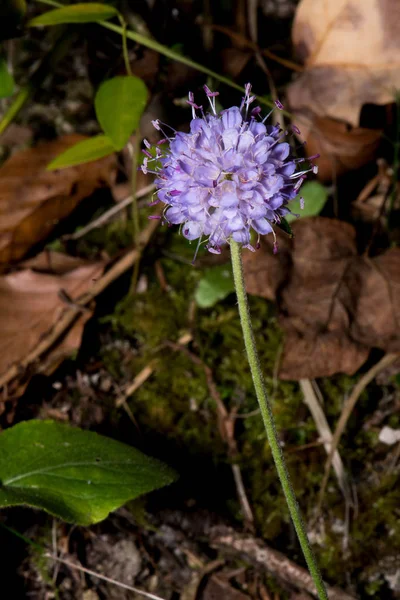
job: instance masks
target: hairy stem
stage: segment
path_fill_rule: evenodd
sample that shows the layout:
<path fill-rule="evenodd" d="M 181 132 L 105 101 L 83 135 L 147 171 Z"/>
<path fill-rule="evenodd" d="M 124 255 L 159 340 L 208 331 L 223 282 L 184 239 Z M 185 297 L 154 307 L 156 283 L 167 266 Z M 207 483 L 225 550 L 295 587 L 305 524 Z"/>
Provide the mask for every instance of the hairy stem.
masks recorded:
<path fill-rule="evenodd" d="M 240 317 L 246 352 L 258 401 L 262 415 L 267 436 L 275 464 L 293 523 L 310 573 L 313 579 L 318 596 L 322 600 L 328 600 L 327 593 L 308 539 L 293 489 L 291 484 L 278 438 L 271 406 L 267 396 L 254 336 L 244 281 L 241 254 L 241 245 L 231 239 L 230 245 L 233 273 Z"/>

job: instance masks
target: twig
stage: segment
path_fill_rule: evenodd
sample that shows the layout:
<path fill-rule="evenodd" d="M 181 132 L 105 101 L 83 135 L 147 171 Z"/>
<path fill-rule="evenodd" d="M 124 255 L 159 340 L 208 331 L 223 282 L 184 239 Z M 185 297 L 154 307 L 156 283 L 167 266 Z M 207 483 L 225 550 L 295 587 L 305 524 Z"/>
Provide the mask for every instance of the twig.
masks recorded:
<path fill-rule="evenodd" d="M 258 64 L 266 76 L 270 90 L 272 99 L 276 102 L 278 99 L 277 91 L 272 76 L 260 50 L 257 45 L 258 35 L 258 23 L 257 19 L 258 5 L 258 0 L 248 0 L 247 4 L 248 16 L 248 23 L 251 40 L 256 46 L 255 53 L 255 57 Z M 281 115 L 279 111 L 275 111 L 274 115 L 274 119 L 283 131 L 284 129 L 284 120 L 283 115 Z"/>
<path fill-rule="evenodd" d="M 46 353 L 66 332 L 72 325 L 84 308 L 88 304 L 102 292 L 116 279 L 127 270 L 133 266 L 140 256 L 141 252 L 139 248 L 135 248 L 127 253 L 116 263 L 99 279 L 94 283 L 91 289 L 80 297 L 76 299 L 75 305 L 70 307 L 61 315 L 60 319 L 36 347 L 31 351 L 18 363 L 11 366 L 0 378 L 0 388 L 6 385 L 14 379 L 23 374 L 28 367 L 32 365 Z M 141 249 L 147 244 L 158 226 L 159 222 L 153 219 L 149 224 L 142 232 L 139 239 Z"/>
<path fill-rule="evenodd" d="M 112 207 L 97 218 L 75 233 L 62 236 L 62 240 L 68 241 L 70 240 L 75 241 L 81 238 L 94 229 L 101 227 L 110 221 L 113 217 L 132 203 L 132 197 L 131 195 L 126 198 Z M 144 197 L 155 190 L 154 184 L 149 184 L 149 185 L 139 190 L 136 195 L 137 200 Z"/>
<path fill-rule="evenodd" d="M 106 576 L 84 567 L 80 565 L 61 558 L 54 555 L 50 553 L 45 553 L 44 556 L 49 559 L 58 562 L 67 566 L 72 569 L 75 569 L 82 572 L 106 582 L 124 589 L 131 591 L 135 593 L 151 600 L 165 600 L 160 597 L 135 587 L 129 585 Z"/>
<path fill-rule="evenodd" d="M 331 449 L 332 433 L 324 412 L 316 396 L 310 380 L 306 379 L 302 379 L 299 383 L 303 394 L 304 401 L 310 411 L 319 435 L 323 442 L 326 453 L 329 455 Z M 332 464 L 341 490 L 344 496 L 346 503 L 350 505 L 352 504 L 351 496 L 347 478 L 342 460 L 336 448 L 333 457 Z"/>
<path fill-rule="evenodd" d="M 331 443 L 330 453 L 325 464 L 325 468 L 324 477 L 322 482 L 316 509 L 316 515 L 320 513 L 330 471 L 335 453 L 349 418 L 361 394 L 369 384 L 376 376 L 379 373 L 393 363 L 400 357 L 400 353 L 387 354 L 366 373 L 360 379 L 357 383 L 348 399 L 344 405 L 335 430 Z"/>
<path fill-rule="evenodd" d="M 211 531 L 209 536 L 211 541 L 211 545 L 228 552 L 233 552 L 245 557 L 253 565 L 255 564 L 276 576 L 291 585 L 293 585 L 314 595 L 318 595 L 312 579 L 308 571 L 287 558 L 284 554 L 270 548 L 261 540 L 251 536 L 239 534 L 230 528 L 224 527 L 214 527 Z M 348 594 L 336 587 L 326 586 L 327 593 L 329 600 L 355 600 L 352 596 Z"/>
<path fill-rule="evenodd" d="M 268 58 L 282 65 L 291 70 L 298 72 L 303 72 L 304 68 L 303 66 L 286 59 L 280 57 L 267 49 L 260 48 L 260 46 L 256 43 L 247 39 L 247 38 L 223 26 L 217 25 L 211 25 L 212 29 L 220 32 L 230 37 L 231 39 L 236 41 L 254 51 L 259 52 Z"/>
<path fill-rule="evenodd" d="M 127 398 L 135 393 L 155 371 L 159 362 L 159 359 L 154 359 L 136 375 L 132 383 L 127 386 L 116 400 L 115 404 L 118 408 L 125 403 Z M 183 346 L 189 344 L 192 340 L 191 334 L 184 334 L 178 341 L 178 345 Z"/>
<path fill-rule="evenodd" d="M 127 29 L 126 34 L 127 38 L 135 42 L 159 53 L 172 60 L 174 60 L 200 72 L 238 91 L 243 92 L 243 87 L 230 79 L 202 65 L 187 57 L 186 54 L 181 54 L 149 37 L 137 32 Z M 97 24 L 120 35 L 123 35 L 123 28 L 117 24 L 107 21 L 101 21 Z M 49 4 L 55 7 L 61 7 L 65 5 L 53 0 L 36 0 L 45 4 Z M 274 104 L 264 97 L 255 97 L 262 104 L 274 108 Z M 291 114 L 287 111 L 282 111 L 286 116 L 291 117 Z"/>

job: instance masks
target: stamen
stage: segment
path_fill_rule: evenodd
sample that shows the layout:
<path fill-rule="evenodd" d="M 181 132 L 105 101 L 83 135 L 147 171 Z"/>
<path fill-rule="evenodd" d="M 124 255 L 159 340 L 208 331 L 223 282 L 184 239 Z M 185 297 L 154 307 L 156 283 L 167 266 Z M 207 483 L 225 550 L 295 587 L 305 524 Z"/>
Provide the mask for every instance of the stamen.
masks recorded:
<path fill-rule="evenodd" d="M 202 242 L 202 235 L 200 235 L 199 239 L 195 252 L 192 262 L 192 264 L 193 266 L 197 257 L 200 246 Z"/>
<path fill-rule="evenodd" d="M 203 88 L 207 96 L 212 110 L 215 116 L 217 114 L 216 111 L 216 103 L 215 99 L 219 94 L 219 92 L 213 92 L 209 89 L 207 85 L 204 85 Z"/>

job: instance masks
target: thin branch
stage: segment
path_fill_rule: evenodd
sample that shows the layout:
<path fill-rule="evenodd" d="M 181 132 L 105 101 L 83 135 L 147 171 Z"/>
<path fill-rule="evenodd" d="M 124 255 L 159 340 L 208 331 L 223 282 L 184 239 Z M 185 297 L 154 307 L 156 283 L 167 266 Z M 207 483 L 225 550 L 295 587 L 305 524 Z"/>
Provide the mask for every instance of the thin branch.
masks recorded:
<path fill-rule="evenodd" d="M 331 448 L 331 444 L 333 436 L 324 412 L 320 403 L 317 398 L 312 386 L 311 381 L 307 379 L 303 379 L 299 382 L 303 394 L 304 402 L 308 407 L 312 416 L 319 435 L 322 440 L 326 452 L 329 456 Z M 336 449 L 334 453 L 332 464 L 341 490 L 343 494 L 347 504 L 352 505 L 351 495 L 347 477 L 341 457 Z"/>
<path fill-rule="evenodd" d="M 295 586 L 315 596 L 317 593 L 313 580 L 307 570 L 301 567 L 289 559 L 283 554 L 269 547 L 261 540 L 249 535 L 243 535 L 228 527 L 221 527 L 215 526 L 210 532 L 208 536 L 211 541 L 211 545 L 217 548 L 225 553 L 238 555 L 247 559 L 251 565 L 260 567 L 267 572 L 272 574 L 288 584 Z M 328 600 L 355 600 L 354 597 L 348 594 L 339 588 L 326 585 Z"/>
<path fill-rule="evenodd" d="M 131 195 L 126 198 L 112 207 L 97 218 L 75 233 L 62 236 L 62 240 L 68 241 L 70 240 L 75 241 L 81 238 L 94 229 L 101 227 L 108 223 L 113 217 L 126 208 L 132 203 L 133 199 Z M 149 185 L 139 190 L 136 195 L 136 198 L 139 199 L 146 196 L 155 190 L 154 184 L 149 184 Z"/>
<path fill-rule="evenodd" d="M 400 357 L 400 353 L 387 354 L 366 373 L 360 379 L 355 386 L 350 396 L 344 405 L 340 416 L 332 439 L 330 451 L 325 466 L 324 477 L 321 486 L 316 512 L 317 516 L 320 513 L 330 471 L 335 453 L 349 418 L 359 398 L 364 390 L 375 377 L 379 373 L 393 363 Z"/>
<path fill-rule="evenodd" d="M 135 593 L 151 600 L 164 600 L 163 598 L 124 583 L 113 579 L 89 569 L 86 568 L 80 565 L 58 557 L 50 553 L 45 553 L 44 556 L 49 559 L 54 561 L 65 565 L 72 569 L 74 569 L 87 574 L 91 576 L 121 588 L 131 591 Z"/>

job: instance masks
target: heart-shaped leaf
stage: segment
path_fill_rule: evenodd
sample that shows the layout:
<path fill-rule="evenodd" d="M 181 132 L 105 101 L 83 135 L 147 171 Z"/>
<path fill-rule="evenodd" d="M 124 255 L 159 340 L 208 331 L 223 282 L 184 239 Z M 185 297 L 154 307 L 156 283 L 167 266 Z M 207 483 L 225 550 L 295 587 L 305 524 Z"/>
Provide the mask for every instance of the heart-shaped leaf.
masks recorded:
<path fill-rule="evenodd" d="M 0 507 L 24 504 L 42 509 L 69 522 L 86 525 L 98 522 L 107 517 L 108 513 L 130 500 L 173 482 L 176 477 L 174 471 L 159 461 L 146 456 L 134 448 L 98 434 L 50 421 L 33 420 L 20 423 L 0 434 Z"/>
<path fill-rule="evenodd" d="M 94 161 L 114 153 L 116 148 L 108 137 L 103 135 L 99 135 L 82 141 L 76 144 L 62 153 L 47 166 L 47 170 L 53 170 L 65 168 L 89 162 Z"/>
<path fill-rule="evenodd" d="M 195 295 L 195 299 L 198 306 L 202 308 L 207 308 L 211 307 L 234 291 L 234 283 L 231 270 L 228 265 L 220 265 L 207 270 L 204 276 L 199 282 Z"/>
<path fill-rule="evenodd" d="M 140 78 L 133 76 L 118 76 L 104 82 L 100 87 L 95 98 L 95 108 L 97 118 L 105 133 L 112 141 L 117 150 L 121 150 L 126 144 L 134 130 L 138 128 L 140 119 L 146 104 L 147 98 L 147 88 Z"/>
<path fill-rule="evenodd" d="M 81 3 L 54 9 L 44 13 L 30 20 L 29 26 L 49 26 L 61 24 L 76 23 L 85 23 L 103 21 L 118 15 L 118 11 L 113 6 L 97 3 Z"/>

